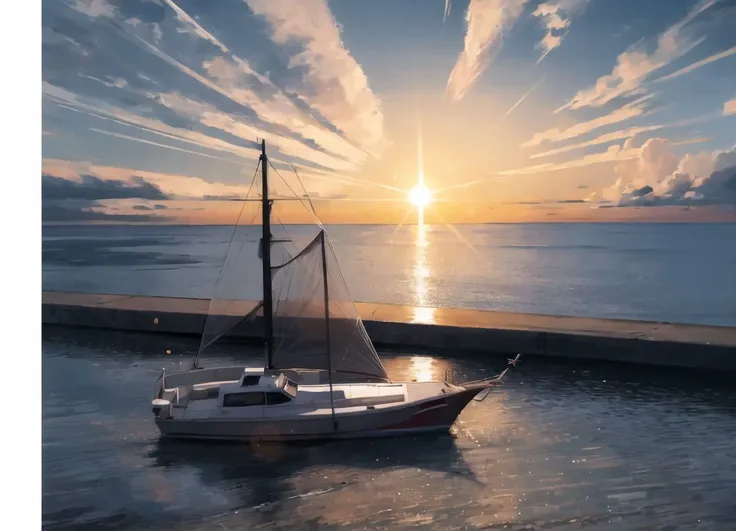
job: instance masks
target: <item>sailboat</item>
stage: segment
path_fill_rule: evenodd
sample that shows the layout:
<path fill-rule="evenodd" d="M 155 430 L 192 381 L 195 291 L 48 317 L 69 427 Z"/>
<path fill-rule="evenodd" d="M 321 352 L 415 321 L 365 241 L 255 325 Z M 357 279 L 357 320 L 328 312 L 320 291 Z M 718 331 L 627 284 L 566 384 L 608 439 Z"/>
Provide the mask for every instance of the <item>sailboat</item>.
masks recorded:
<path fill-rule="evenodd" d="M 262 267 L 262 301 L 253 307 L 227 300 L 211 303 L 198 353 L 191 370 L 170 374 L 163 370 L 156 381 L 152 406 L 156 426 L 164 438 L 253 441 L 293 441 L 377 437 L 428 432 L 448 432 L 462 410 L 474 399 L 481 399 L 502 382 L 504 375 L 520 358 L 509 359 L 509 366 L 498 376 L 457 385 L 448 376 L 442 381 L 391 382 L 351 299 L 328 237 L 322 224 L 310 242 L 274 264 L 274 247 L 283 241 L 273 237 L 271 230 L 271 208 L 274 202 L 269 197 L 268 161 L 265 140 L 261 140 L 260 156 L 262 225 L 258 252 Z M 260 319 L 265 345 L 264 366 L 232 366 L 204 368 L 198 365 L 199 352 L 246 321 Z"/>

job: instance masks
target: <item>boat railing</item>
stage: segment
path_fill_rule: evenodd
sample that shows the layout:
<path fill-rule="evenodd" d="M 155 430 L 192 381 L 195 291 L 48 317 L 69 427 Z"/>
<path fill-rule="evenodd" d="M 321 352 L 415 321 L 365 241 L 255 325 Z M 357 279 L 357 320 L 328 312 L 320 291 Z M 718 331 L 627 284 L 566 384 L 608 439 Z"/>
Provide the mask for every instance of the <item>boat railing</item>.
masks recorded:
<path fill-rule="evenodd" d="M 157 379 L 154 385 L 154 399 L 160 399 L 165 389 L 165 368 L 162 368 L 162 372 Z"/>

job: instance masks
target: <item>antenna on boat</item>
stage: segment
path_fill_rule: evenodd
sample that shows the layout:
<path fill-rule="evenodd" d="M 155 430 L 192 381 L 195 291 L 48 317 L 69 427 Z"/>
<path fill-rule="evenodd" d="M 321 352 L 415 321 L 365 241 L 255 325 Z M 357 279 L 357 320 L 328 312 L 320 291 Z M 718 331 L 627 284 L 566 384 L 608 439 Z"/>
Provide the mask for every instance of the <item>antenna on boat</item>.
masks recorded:
<path fill-rule="evenodd" d="M 268 158 L 266 154 L 266 144 L 265 139 L 260 139 L 261 147 L 261 153 L 260 157 L 262 177 L 262 236 L 261 240 L 262 260 L 263 288 L 264 332 L 266 356 L 266 370 L 272 370 L 273 338 L 273 311 L 271 265 L 271 241 L 270 218 L 271 205 L 268 192 Z"/>

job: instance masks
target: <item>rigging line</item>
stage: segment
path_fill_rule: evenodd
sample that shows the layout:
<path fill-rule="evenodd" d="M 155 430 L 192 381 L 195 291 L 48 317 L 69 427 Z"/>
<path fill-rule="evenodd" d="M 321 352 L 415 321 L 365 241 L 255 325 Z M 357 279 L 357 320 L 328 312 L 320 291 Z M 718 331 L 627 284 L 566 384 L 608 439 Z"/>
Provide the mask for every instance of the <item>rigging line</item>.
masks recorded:
<path fill-rule="evenodd" d="M 284 178 L 275 166 L 269 161 L 271 167 L 277 174 L 282 181 L 287 187 L 302 204 L 308 210 L 309 210 L 304 203 L 301 197 L 297 193 L 289 184 Z M 301 185 L 304 190 L 304 195 L 306 195 L 309 200 L 311 206 L 311 199 L 309 199 L 309 195 L 300 180 Z M 321 226 L 321 224 L 318 219 L 316 219 L 314 211 L 312 214 L 315 218 L 316 222 Z"/>
<path fill-rule="evenodd" d="M 317 223 L 324 232 L 325 229 L 321 222 L 318 218 L 308 193 L 306 193 L 306 189 L 303 184 L 293 164 L 292 167 L 299 182 L 303 189 L 311 207 L 311 213 Z M 283 177 L 277 169 L 271 165 L 274 170 L 279 176 L 293 194 L 298 197 L 298 195 Z M 338 275 L 347 293 L 349 294 L 349 289 L 341 270 L 337 268 Z M 329 247 L 332 254 L 336 255 L 330 237 L 325 237 L 324 241 Z M 357 309 L 352 302 L 352 306 L 357 315 Z M 328 273 L 333 274 L 330 270 Z M 359 314 L 358 315 L 358 319 L 360 319 Z"/>
<path fill-rule="evenodd" d="M 282 222 L 277 214 L 274 214 L 274 216 L 279 225 L 282 229 L 286 235 L 293 245 L 296 250 L 298 255 L 298 249 L 294 240 L 289 232 L 286 228 L 286 224 Z M 285 247 L 284 252 L 291 258 L 292 256 L 288 249 Z M 288 241 L 284 243 L 289 243 Z"/>
<path fill-rule="evenodd" d="M 271 167 L 277 174 L 281 179 L 287 187 L 297 198 L 311 215 L 318 226 L 322 229 L 325 229 L 321 222 L 316 215 L 316 212 L 308 207 L 297 193 L 288 183 L 283 177 L 279 171 L 273 165 L 269 159 L 269 163 Z M 309 199 L 309 196 L 305 188 L 305 194 Z M 310 206 L 311 204 L 311 198 L 310 200 Z"/>
<path fill-rule="evenodd" d="M 335 268 L 345 290 L 349 303 L 357 318 L 356 321 L 356 329 L 359 321 L 362 325 L 362 319 L 352 297 L 348 286 L 341 269 L 338 267 Z M 386 376 L 385 378 L 389 381 L 385 368 L 377 353 L 372 341 L 369 339 L 368 343 L 375 357 L 375 362 L 376 360 Z M 336 256 L 332 243 L 329 237 L 325 237 L 325 241 L 333 256 Z M 365 330 L 364 325 L 363 326 L 363 330 Z"/>
<path fill-rule="evenodd" d="M 215 296 L 216 296 L 223 278 L 222 272 L 225 267 L 226 261 L 231 249 L 235 233 L 239 225 L 246 206 L 248 202 L 244 201 L 240 211 L 236 222 L 233 227 L 224 260 L 215 287 Z M 259 160 L 246 195 L 246 200 L 252 190 L 260 167 L 260 160 Z M 199 355 L 203 349 L 202 344 L 201 342 L 198 349 L 193 366 L 196 367 L 197 360 Z M 211 313 L 214 299 L 210 299 L 210 303 L 208 307 L 208 317 Z M 207 320 L 205 320 L 202 341 L 204 340 L 204 333 L 206 328 Z"/>
<path fill-rule="evenodd" d="M 311 198 L 307 192 L 306 188 L 303 183 L 299 175 L 296 167 L 292 164 L 291 165 L 291 166 L 295 174 L 300 185 L 304 191 L 305 194 L 312 210 L 315 216 L 316 216 L 316 211 L 311 200 Z"/>
<path fill-rule="evenodd" d="M 323 239 L 323 246 L 328 245 L 333 257 L 335 253 L 330 237 L 327 237 L 325 228 L 317 216 L 316 212 L 309 196 L 295 168 L 292 166 L 299 182 L 302 187 L 309 202 L 311 209 L 307 207 L 298 195 L 280 173 L 276 167 L 269 161 L 271 167 L 281 179 L 287 187 L 300 201 L 307 211 L 309 211 L 316 223 L 322 229 Z M 337 273 L 344 289 L 348 297 L 351 302 L 351 306 L 357 317 L 356 324 L 356 328 L 358 327 L 357 322 L 363 322 L 350 295 L 350 291 L 340 268 L 338 266 Z M 370 344 L 380 366 L 383 370 L 384 374 L 386 373 L 385 368 L 377 354 L 375 347 L 371 342 Z M 312 245 L 313 241 L 303 250 L 291 260 L 287 264 L 300 256 L 306 249 Z M 327 271 L 328 275 L 332 276 L 335 274 L 331 271 Z"/>
<path fill-rule="evenodd" d="M 229 327 L 222 332 L 220 337 L 224 335 L 233 330 L 256 315 L 258 311 L 262 309 L 263 305 L 263 301 L 261 301 L 256 304 L 256 306 L 241 318 Z"/>

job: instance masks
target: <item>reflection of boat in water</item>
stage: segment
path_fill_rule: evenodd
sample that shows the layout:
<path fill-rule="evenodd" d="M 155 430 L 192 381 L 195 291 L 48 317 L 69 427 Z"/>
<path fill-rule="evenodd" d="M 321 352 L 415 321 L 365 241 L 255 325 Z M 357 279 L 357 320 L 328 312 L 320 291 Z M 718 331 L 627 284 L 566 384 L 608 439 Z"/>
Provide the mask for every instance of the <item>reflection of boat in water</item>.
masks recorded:
<path fill-rule="evenodd" d="M 165 467 L 194 466 L 205 483 L 217 485 L 224 481 L 242 482 L 260 479 L 286 478 L 296 476 L 308 468 L 333 467 L 345 467 L 362 470 L 384 470 L 388 467 L 420 469 L 462 476 L 477 482 L 474 474 L 464 459 L 455 437 L 434 437 L 430 434 L 422 434 L 411 439 L 422 449 L 397 447 L 395 440 L 384 438 L 356 441 L 351 446 L 325 440 L 297 442 L 288 444 L 276 442 L 260 442 L 245 446 L 231 442 L 190 441 L 161 439 L 157 441 L 148 455 L 155 460 L 156 466 Z M 218 451 L 212 452 L 214 443 Z M 201 451 L 206 447 L 208 451 Z"/>
<path fill-rule="evenodd" d="M 454 480 L 471 485 L 482 485 L 465 457 L 456 437 L 436 437 L 429 433 L 411 437 L 411 445 L 397 445 L 396 438 L 383 438 L 356 440 L 346 444 L 336 441 L 311 441 L 287 444 L 275 442 L 245 444 L 225 442 L 170 440 L 163 438 L 154 443 L 147 455 L 162 472 L 161 477 L 176 478 L 177 484 L 173 489 L 185 489 L 179 496 L 212 496 L 217 514 L 238 512 L 244 519 L 241 523 L 244 528 L 251 528 L 253 513 L 264 512 L 265 524 L 278 513 L 280 518 L 294 518 L 294 504 L 315 496 L 330 495 L 329 503 L 361 496 L 377 477 L 390 478 L 401 477 L 404 493 L 416 489 L 416 504 L 424 493 L 432 498 L 431 489 L 424 488 L 428 480 Z M 331 497 L 343 490 L 346 496 Z M 228 529 L 237 528 L 227 521 Z"/>
<path fill-rule="evenodd" d="M 258 254 L 262 261 L 263 301 L 254 307 L 248 308 L 227 296 L 216 296 L 211 303 L 200 346 L 200 352 L 250 318 L 259 318 L 263 325 L 266 347 L 266 367 L 253 368 L 244 366 L 199 368 L 196 361 L 191 371 L 174 374 L 162 373 L 157 382 L 152 404 L 156 423 L 163 436 L 178 438 L 280 441 L 375 437 L 433 431 L 447 431 L 467 404 L 480 393 L 500 384 L 508 368 L 500 375 L 459 386 L 447 381 L 411 382 L 391 382 L 349 295 L 324 228 L 321 224 L 312 240 L 295 253 L 273 251 L 291 240 L 272 237 L 267 158 L 263 141 L 260 162 L 262 173 L 261 195 L 262 233 Z M 282 263 L 272 264 L 272 258 L 284 255 Z"/>

